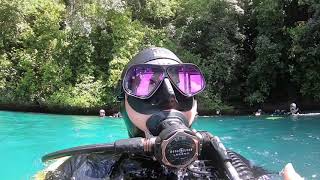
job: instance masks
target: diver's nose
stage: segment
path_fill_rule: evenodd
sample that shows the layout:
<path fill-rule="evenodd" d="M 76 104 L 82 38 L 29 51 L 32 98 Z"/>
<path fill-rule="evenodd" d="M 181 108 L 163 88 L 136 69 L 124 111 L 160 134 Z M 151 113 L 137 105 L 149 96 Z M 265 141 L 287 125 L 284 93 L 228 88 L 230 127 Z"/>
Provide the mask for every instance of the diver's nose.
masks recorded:
<path fill-rule="evenodd" d="M 164 86 L 167 92 L 170 97 L 173 96 L 175 96 L 174 90 L 168 78 L 165 78 L 163 84 L 164 82 Z"/>
<path fill-rule="evenodd" d="M 162 82 L 160 87 L 154 96 L 150 99 L 150 103 L 153 105 L 157 105 L 158 106 L 162 109 L 174 109 L 178 106 L 178 102 L 175 94 L 174 89 L 168 78 L 164 78 L 163 82 Z"/>
<path fill-rule="evenodd" d="M 173 108 L 178 102 L 175 95 L 174 90 L 171 83 L 170 84 L 170 80 L 167 78 L 165 78 L 163 83 L 165 90 L 167 94 L 167 96 L 162 97 L 166 99 L 164 100 L 167 101 L 169 108 Z"/>

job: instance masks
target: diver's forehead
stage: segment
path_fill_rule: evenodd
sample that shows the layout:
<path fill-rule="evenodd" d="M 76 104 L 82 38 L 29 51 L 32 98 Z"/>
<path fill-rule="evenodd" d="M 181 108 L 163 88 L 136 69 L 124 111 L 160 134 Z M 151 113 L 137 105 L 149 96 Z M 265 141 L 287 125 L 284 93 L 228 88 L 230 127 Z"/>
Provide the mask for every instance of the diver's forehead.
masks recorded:
<path fill-rule="evenodd" d="M 152 60 L 145 63 L 148 64 L 162 65 L 166 65 L 179 64 L 177 61 L 169 59 L 154 59 L 156 60 Z"/>

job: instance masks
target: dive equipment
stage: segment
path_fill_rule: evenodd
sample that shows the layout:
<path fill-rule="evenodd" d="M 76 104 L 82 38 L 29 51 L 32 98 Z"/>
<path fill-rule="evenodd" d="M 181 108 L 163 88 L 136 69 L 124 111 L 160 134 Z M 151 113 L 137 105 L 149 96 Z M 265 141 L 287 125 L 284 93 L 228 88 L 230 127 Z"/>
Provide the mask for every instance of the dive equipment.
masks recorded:
<path fill-rule="evenodd" d="M 165 59 L 174 61 L 178 63 L 182 63 L 182 61 L 171 51 L 165 48 L 159 47 L 149 47 L 151 48 L 147 48 L 141 51 L 136 55 L 134 56 L 132 60 L 130 60 L 127 66 L 128 67 L 129 67 L 135 64 L 142 64 L 147 63 L 151 61 Z"/>
<path fill-rule="evenodd" d="M 118 84 L 119 93 L 117 99 L 121 102 L 120 111 L 122 115 L 130 137 L 145 137 L 145 133 L 132 122 L 132 115 L 128 114 L 127 107 L 128 105 L 136 114 L 147 115 L 151 115 L 165 110 L 172 109 L 183 112 L 186 112 L 196 108 L 196 102 L 193 95 L 197 94 L 204 88 L 205 84 L 203 76 L 199 68 L 191 64 L 178 65 L 183 63 L 175 54 L 166 48 L 156 47 L 151 47 L 143 50 L 133 57 L 126 66 L 122 72 L 121 79 Z M 179 81 L 186 83 L 182 85 Z M 153 67 L 148 69 L 145 67 Z M 187 68 L 180 69 L 185 66 Z M 187 75 L 184 78 L 183 75 Z M 167 70 L 171 69 L 170 72 Z M 200 86 L 195 86 L 197 84 Z"/>
<path fill-rule="evenodd" d="M 144 133 L 132 123 L 132 115 L 129 117 L 127 109 L 130 108 L 130 112 L 134 112 L 135 116 L 139 120 L 138 116 L 142 116 L 146 115 L 150 116 L 161 111 L 172 109 L 183 112 L 186 112 L 196 108 L 196 102 L 193 96 L 188 97 L 182 94 L 172 83 L 169 79 L 169 77 L 165 77 L 159 84 L 159 86 L 151 97 L 147 99 L 143 99 L 132 96 L 125 93 L 125 100 L 121 100 L 120 111 L 123 116 L 123 118 L 127 127 L 128 133 L 130 137 L 145 137 L 145 133 Z M 146 122 L 146 119 L 141 120 Z M 147 87 L 143 89 L 149 89 Z M 124 90 L 124 88 L 121 89 Z"/>
<path fill-rule="evenodd" d="M 200 150 L 200 137 L 197 136 L 195 132 L 194 132 L 188 128 L 188 122 L 182 113 L 177 111 L 169 112 L 171 111 L 162 111 L 151 116 L 148 120 L 146 124 L 152 136 L 157 136 L 154 145 L 154 154 L 157 160 L 168 166 L 178 168 L 183 168 L 189 165 L 194 161 L 198 159 L 199 154 Z"/>
<path fill-rule="evenodd" d="M 133 65 L 127 70 L 125 75 L 123 79 L 123 88 L 126 93 L 131 96 L 141 99 L 147 99 L 151 97 L 157 90 L 160 86 L 163 80 L 167 77 L 179 92 L 185 96 L 190 97 L 195 95 L 201 92 L 205 87 L 205 82 L 204 77 L 202 73 L 196 65 L 188 63 L 184 64 L 163 65 L 147 64 L 139 64 Z"/>
<path fill-rule="evenodd" d="M 179 111 L 184 112 L 191 110 L 193 108 L 195 101 L 193 96 L 189 97 L 187 97 L 183 95 L 177 90 L 176 89 L 166 77 L 158 89 L 150 98 L 146 99 L 141 99 L 131 96 L 127 96 L 127 101 L 134 110 L 139 113 L 144 114 L 151 115 L 160 111 L 170 109 L 174 109 Z M 121 114 L 125 113 L 125 109 L 121 109 Z M 176 104 L 172 104 L 172 100 L 174 100 Z M 175 97 L 171 96 L 174 95 Z"/>
<path fill-rule="evenodd" d="M 211 160 L 216 163 L 221 167 L 221 171 L 227 174 L 226 178 L 229 179 L 240 180 L 239 175 L 231 163 L 231 161 L 222 143 L 208 132 L 198 132 L 187 127 L 187 122 L 183 115 L 179 112 L 164 112 L 166 111 L 153 115 L 147 122 L 147 126 L 151 133 L 149 137 L 145 138 L 140 137 L 127 139 L 119 140 L 112 144 L 101 144 L 82 146 L 54 152 L 43 156 L 42 160 L 45 161 L 66 156 L 94 153 L 116 153 L 118 154 L 123 153 L 147 155 L 153 157 L 166 166 L 170 168 L 177 169 L 185 168 L 196 160 L 201 159 Z"/>

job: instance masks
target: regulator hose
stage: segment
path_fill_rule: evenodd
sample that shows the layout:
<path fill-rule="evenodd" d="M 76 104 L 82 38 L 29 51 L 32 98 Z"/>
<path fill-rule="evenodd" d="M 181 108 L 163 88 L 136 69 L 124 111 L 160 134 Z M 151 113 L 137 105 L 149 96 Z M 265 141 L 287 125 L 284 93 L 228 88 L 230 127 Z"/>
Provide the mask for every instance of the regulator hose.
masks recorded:
<path fill-rule="evenodd" d="M 57 151 L 52 153 L 47 154 L 41 158 L 43 162 L 50 160 L 59 158 L 67 156 L 79 155 L 79 154 L 100 153 L 122 153 L 126 152 L 135 153 L 143 153 L 144 151 L 144 146 L 143 144 L 144 138 L 132 138 L 128 139 L 124 139 L 116 141 L 113 143 L 97 144 L 81 146 L 76 147 Z"/>
<path fill-rule="evenodd" d="M 238 173 L 241 178 L 241 179 L 246 180 L 252 180 L 254 179 L 254 175 L 252 171 L 248 166 L 238 154 L 229 150 L 227 150 L 227 153 L 232 160 L 232 164 L 235 169 L 236 169 Z"/>
<path fill-rule="evenodd" d="M 198 132 L 201 134 L 203 142 L 202 152 L 201 153 L 200 159 L 204 160 L 207 159 L 211 160 L 219 164 L 221 174 L 225 174 L 222 172 L 226 172 L 227 177 L 224 179 L 241 180 L 238 173 L 237 169 L 233 166 L 232 161 L 226 150 L 226 149 L 218 137 L 214 136 L 206 131 L 201 131 L 203 132 Z"/>

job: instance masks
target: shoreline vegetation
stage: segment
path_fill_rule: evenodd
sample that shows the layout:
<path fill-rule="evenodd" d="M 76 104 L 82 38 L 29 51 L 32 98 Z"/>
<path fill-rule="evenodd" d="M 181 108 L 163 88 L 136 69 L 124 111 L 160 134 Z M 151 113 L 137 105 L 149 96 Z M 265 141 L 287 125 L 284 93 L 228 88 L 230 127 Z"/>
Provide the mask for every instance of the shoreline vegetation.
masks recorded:
<path fill-rule="evenodd" d="M 164 47 L 174 52 L 183 62 L 196 64 L 202 71 L 206 80 L 206 90 L 197 96 L 199 113 L 205 115 L 214 114 L 217 109 L 223 114 L 250 114 L 258 109 L 271 113 L 276 109 L 288 110 L 290 103 L 295 102 L 302 111 L 319 110 L 320 98 L 320 2 L 316 0 L 293 0 L 289 1 L 269 0 L 152 0 L 106 0 L 102 1 L 90 0 L 0 0 L 0 109 L 75 114 L 96 114 L 101 107 L 109 114 L 115 111 L 117 87 L 124 67 L 134 55 L 146 47 L 155 46 Z"/>
<path fill-rule="evenodd" d="M 69 115 L 90 115 L 99 116 L 99 109 L 104 109 L 106 113 L 106 116 L 111 116 L 119 112 L 118 103 L 113 109 L 105 107 L 98 107 L 86 108 L 66 106 L 50 106 L 42 105 L 12 104 L 0 104 L 0 110 L 7 111 L 27 112 L 42 113 L 56 114 Z M 198 112 L 200 116 L 210 116 L 217 115 L 215 110 L 220 110 L 220 115 L 254 115 L 258 108 L 263 110 L 263 114 L 270 115 L 277 109 L 281 110 L 285 110 L 285 112 L 289 112 L 289 106 L 290 102 L 284 102 L 286 103 L 270 104 L 266 104 L 262 106 L 256 107 L 250 107 L 242 105 L 238 105 L 228 109 L 224 109 L 208 110 L 198 108 Z M 302 113 L 316 112 L 320 112 L 320 104 L 307 102 L 302 102 L 304 103 L 298 104 L 300 109 Z"/>

